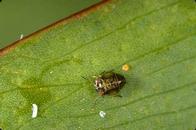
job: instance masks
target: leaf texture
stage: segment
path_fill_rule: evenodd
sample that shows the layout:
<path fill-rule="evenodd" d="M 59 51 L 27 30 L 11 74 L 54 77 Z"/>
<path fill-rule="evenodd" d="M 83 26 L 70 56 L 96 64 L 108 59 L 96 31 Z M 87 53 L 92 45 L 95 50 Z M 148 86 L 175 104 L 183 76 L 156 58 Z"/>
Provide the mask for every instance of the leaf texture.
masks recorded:
<path fill-rule="evenodd" d="M 16 47 L 0 58 L 0 125 L 1 129 L 42 130 L 56 129 L 60 130 L 71 129 L 94 130 L 98 129 L 125 130 L 157 129 L 174 130 L 193 130 L 196 126 L 196 50 L 196 4 L 194 0 L 167 0 L 163 1 L 157 0 L 113 0 L 86 16 L 76 19 L 72 18 L 69 22 L 65 21 L 57 24 L 52 27 L 21 41 Z M 102 72 L 112 70 L 125 76 L 127 83 L 119 92 L 122 96 L 121 98 L 110 95 L 99 97 L 94 88 L 92 76 L 98 75 Z M 32 104 L 38 104 L 38 117 L 32 118 Z M 124 73 L 121 68 L 123 64 L 130 64 L 130 70 Z M 104 118 L 100 117 L 99 112 L 103 110 L 106 114 Z M 83 77 L 92 80 L 90 83 L 81 77 Z"/>

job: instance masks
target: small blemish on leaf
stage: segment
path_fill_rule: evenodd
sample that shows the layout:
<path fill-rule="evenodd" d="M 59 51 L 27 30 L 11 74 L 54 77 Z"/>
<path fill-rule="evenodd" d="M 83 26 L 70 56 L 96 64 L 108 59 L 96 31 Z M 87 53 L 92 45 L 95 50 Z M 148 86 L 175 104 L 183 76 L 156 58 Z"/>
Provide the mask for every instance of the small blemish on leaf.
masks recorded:
<path fill-rule="evenodd" d="M 125 63 L 122 67 L 122 70 L 126 72 L 127 71 L 130 69 L 130 65 L 126 64 Z"/>
<path fill-rule="evenodd" d="M 20 40 L 23 39 L 24 35 L 22 33 L 20 36 Z"/>
<path fill-rule="evenodd" d="M 101 118 L 104 118 L 106 115 L 107 114 L 103 111 L 100 111 L 99 114 Z"/>
<path fill-rule="evenodd" d="M 72 61 L 75 63 L 80 64 L 82 64 L 82 59 L 76 57 L 72 57 Z"/>

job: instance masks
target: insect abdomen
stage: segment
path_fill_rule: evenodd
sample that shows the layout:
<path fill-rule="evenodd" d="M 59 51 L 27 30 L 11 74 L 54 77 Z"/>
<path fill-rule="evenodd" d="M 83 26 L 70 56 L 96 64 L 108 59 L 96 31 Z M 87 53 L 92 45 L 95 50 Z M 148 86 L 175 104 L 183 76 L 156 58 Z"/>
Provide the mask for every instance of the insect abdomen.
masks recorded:
<path fill-rule="evenodd" d="M 121 80 L 125 78 L 121 76 L 122 77 L 118 77 L 121 75 L 113 74 L 113 76 L 108 79 L 105 79 L 103 85 L 105 86 L 103 87 L 105 91 L 106 94 L 108 90 L 109 91 L 114 89 L 118 89 L 123 85 L 120 85 L 124 82 Z"/>

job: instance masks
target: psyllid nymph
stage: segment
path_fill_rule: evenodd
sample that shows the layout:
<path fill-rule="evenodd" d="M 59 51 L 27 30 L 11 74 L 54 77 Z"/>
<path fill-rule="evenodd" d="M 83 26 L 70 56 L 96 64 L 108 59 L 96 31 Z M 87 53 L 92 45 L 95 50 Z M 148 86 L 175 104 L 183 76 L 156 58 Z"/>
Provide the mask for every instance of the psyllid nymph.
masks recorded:
<path fill-rule="evenodd" d="M 94 83 L 95 88 L 97 92 L 98 92 L 100 96 L 102 96 L 106 94 L 108 94 L 113 91 L 118 91 L 125 85 L 126 81 L 125 77 L 119 74 L 112 72 L 104 72 L 102 73 L 98 76 L 96 76 Z"/>

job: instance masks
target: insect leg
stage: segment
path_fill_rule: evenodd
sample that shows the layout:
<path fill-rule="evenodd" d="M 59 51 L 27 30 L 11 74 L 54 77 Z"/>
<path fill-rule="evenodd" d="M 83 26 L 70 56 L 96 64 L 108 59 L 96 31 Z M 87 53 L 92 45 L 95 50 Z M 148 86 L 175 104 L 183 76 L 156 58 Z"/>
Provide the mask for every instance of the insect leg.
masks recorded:
<path fill-rule="evenodd" d="M 114 69 L 112 69 L 108 71 L 104 71 L 99 75 L 103 75 L 107 73 L 113 73 Z"/>
<path fill-rule="evenodd" d="M 81 76 L 81 77 L 90 83 L 92 83 L 92 81 L 88 78 Z"/>
<path fill-rule="evenodd" d="M 101 96 L 97 97 L 96 98 L 94 102 L 93 108 L 95 108 L 95 107 L 97 103 L 98 99 L 104 97 L 104 96 L 99 97 Z"/>

